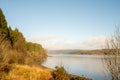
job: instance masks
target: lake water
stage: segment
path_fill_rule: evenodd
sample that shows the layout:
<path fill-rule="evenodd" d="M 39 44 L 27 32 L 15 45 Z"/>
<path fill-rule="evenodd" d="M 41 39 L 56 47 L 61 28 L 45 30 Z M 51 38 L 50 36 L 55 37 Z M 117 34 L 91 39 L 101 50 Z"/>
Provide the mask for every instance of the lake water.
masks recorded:
<path fill-rule="evenodd" d="M 101 57 L 102 59 L 102 55 L 84 55 L 68 54 L 48 54 L 50 57 L 47 58 L 46 63 L 45 61 L 43 65 L 49 67 L 49 68 L 53 68 L 54 70 L 55 66 L 60 65 L 61 67 L 61 65 L 65 67 L 65 68 L 70 74 L 74 74 L 82 76 L 82 75 L 86 77 L 91 78 L 93 80 L 106 80 L 106 76 L 104 75 L 106 74 L 108 79 L 107 80 L 111 80 L 111 78 L 110 73 L 106 71 L 105 66 L 105 64 L 104 66 Z"/>

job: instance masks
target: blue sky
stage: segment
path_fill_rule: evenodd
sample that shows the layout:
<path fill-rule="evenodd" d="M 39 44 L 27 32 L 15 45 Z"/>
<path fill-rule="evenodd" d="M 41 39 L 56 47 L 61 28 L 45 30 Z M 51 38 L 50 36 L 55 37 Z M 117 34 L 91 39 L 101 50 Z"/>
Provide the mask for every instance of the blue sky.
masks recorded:
<path fill-rule="evenodd" d="M 120 0 L 11 0 L 13 1 L 7 0 L 0 0 L 0 7 L 3 11 L 5 15 L 9 25 L 14 29 L 16 27 L 23 33 L 26 38 L 27 41 L 30 41 L 40 43 L 47 49 L 97 49 L 101 48 L 104 44 L 106 36 L 110 36 L 114 31 L 116 25 L 119 26 L 120 24 Z"/>

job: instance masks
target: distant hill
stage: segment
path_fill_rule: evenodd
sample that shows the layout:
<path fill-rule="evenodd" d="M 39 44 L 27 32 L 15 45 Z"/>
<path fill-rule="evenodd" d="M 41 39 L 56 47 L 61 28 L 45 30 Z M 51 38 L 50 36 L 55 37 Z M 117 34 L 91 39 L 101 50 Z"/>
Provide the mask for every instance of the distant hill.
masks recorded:
<path fill-rule="evenodd" d="M 48 53 L 61 54 L 61 53 L 64 54 L 103 54 L 104 53 L 104 49 L 100 49 L 102 50 L 49 50 Z"/>

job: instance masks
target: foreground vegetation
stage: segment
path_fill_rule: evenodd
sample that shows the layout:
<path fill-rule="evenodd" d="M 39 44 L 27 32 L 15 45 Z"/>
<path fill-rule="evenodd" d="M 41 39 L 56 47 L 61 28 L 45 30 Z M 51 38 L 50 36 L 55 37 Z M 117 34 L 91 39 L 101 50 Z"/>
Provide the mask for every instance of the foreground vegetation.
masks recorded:
<path fill-rule="evenodd" d="M 52 72 L 53 80 L 91 80 L 93 79 L 89 79 L 82 76 L 82 77 L 70 74 L 68 74 L 66 70 L 63 68 L 65 67 L 59 66 L 54 67 L 57 68 Z"/>
<path fill-rule="evenodd" d="M 112 80 L 120 80 L 120 30 L 119 32 L 120 28 L 118 26 L 115 31 L 113 36 L 109 38 L 106 42 L 106 51 L 104 51 L 105 56 L 104 56 L 103 60 L 104 64 L 108 65 L 107 66 L 106 71 L 110 72 L 111 74 Z"/>
<path fill-rule="evenodd" d="M 10 71 L 8 72 L 3 71 L 1 75 L 2 75 L 0 80 L 50 80 L 52 77 L 51 73 L 52 71 L 53 70 L 49 69 L 46 68 L 33 66 L 31 67 L 27 65 L 14 65 L 16 64 L 12 65 L 11 67 L 7 65 L 5 66 L 7 66 L 6 69 L 10 69 Z"/>
<path fill-rule="evenodd" d="M 0 80 L 91 80 L 84 77 L 80 77 L 75 75 L 71 75 L 67 73 L 63 67 L 56 67 L 56 69 L 54 70 L 48 68 L 40 67 L 42 66 L 37 67 L 35 66 L 31 66 L 31 67 L 27 65 L 18 65 L 15 64 L 11 66 L 9 65 L 5 65 L 5 66 L 0 68 L 1 73 L 0 76 L 1 76 Z"/>

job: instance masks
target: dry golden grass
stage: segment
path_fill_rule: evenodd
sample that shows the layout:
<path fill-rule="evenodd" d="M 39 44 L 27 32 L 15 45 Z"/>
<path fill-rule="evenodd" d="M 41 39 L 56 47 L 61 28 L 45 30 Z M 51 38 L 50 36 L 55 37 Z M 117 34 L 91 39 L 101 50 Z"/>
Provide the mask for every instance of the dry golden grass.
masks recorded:
<path fill-rule="evenodd" d="M 9 73 L 6 78 L 9 80 L 50 80 L 52 77 L 51 72 L 53 71 L 50 69 L 39 67 L 32 67 L 25 65 L 15 65 L 11 71 Z"/>

